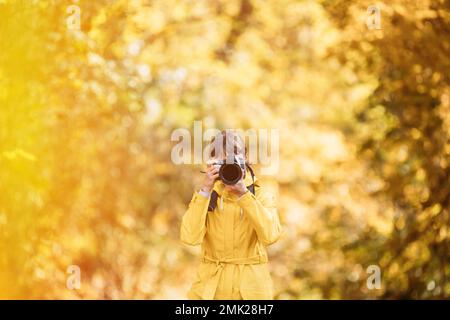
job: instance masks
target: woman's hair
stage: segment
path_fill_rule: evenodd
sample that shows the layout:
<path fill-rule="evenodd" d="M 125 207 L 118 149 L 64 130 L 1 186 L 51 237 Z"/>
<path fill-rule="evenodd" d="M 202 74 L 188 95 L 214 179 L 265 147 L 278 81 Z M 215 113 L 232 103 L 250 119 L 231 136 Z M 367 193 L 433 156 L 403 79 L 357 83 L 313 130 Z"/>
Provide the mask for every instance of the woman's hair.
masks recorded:
<path fill-rule="evenodd" d="M 253 180 L 254 178 L 254 171 L 252 167 L 247 158 L 247 148 L 245 142 L 239 134 L 233 130 L 227 129 L 228 130 L 223 130 L 211 139 L 209 146 L 209 152 L 211 158 L 215 158 L 217 151 L 222 151 L 222 154 L 229 155 L 231 151 L 235 155 L 241 155 L 245 160 L 246 171 L 248 169 L 251 174 Z M 254 181 L 253 184 L 256 185 Z"/>
<path fill-rule="evenodd" d="M 212 138 L 209 147 L 210 157 L 213 158 L 222 150 L 222 154 L 228 154 L 232 151 L 234 155 L 241 155 L 245 158 L 247 158 L 247 149 L 244 141 L 240 135 L 233 130 L 232 129 L 223 130 Z"/>

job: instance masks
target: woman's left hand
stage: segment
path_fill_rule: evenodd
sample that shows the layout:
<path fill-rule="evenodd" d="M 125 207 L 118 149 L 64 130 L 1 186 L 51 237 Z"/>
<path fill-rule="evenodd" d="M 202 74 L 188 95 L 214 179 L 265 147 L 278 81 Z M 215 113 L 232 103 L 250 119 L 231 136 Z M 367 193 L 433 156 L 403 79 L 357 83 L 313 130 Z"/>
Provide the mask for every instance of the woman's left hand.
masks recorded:
<path fill-rule="evenodd" d="M 228 192 L 235 194 L 240 197 L 240 196 L 244 195 L 247 191 L 248 190 L 242 178 L 239 182 L 234 185 L 226 185 L 225 188 Z"/>

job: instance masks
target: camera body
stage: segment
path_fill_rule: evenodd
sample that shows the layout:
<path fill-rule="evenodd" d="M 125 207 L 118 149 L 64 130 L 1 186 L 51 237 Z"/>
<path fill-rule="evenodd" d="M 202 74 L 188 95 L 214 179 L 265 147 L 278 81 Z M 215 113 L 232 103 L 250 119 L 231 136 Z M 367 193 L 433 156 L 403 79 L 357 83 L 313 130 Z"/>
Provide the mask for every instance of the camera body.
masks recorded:
<path fill-rule="evenodd" d="M 224 184 L 229 185 L 233 185 L 239 182 L 241 178 L 245 178 L 246 167 L 245 162 L 245 158 L 239 155 L 235 155 L 232 157 L 226 159 L 228 160 L 217 160 L 213 162 L 213 165 L 220 166 L 219 173 L 219 178 Z"/>

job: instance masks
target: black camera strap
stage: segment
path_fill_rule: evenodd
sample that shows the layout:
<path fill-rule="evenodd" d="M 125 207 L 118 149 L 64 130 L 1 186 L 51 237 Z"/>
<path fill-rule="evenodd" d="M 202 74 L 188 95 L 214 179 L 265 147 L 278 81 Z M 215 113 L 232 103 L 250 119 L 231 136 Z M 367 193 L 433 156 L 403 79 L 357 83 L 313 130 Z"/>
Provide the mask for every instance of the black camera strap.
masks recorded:
<path fill-rule="evenodd" d="M 214 189 L 211 194 L 210 200 L 208 208 L 208 211 L 214 211 L 217 206 L 217 202 L 219 195 Z M 248 186 L 247 187 L 250 192 L 255 195 L 255 190 L 254 173 L 252 168 L 248 165 L 247 166 L 247 167 L 249 170 L 252 177 L 252 184 Z"/>

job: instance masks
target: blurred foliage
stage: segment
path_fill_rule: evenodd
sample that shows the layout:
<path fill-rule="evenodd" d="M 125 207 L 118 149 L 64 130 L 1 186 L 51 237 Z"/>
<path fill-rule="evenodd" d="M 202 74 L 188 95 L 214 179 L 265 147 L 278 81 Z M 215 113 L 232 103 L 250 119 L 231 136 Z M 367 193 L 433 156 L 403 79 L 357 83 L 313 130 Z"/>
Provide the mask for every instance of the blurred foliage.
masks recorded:
<path fill-rule="evenodd" d="M 192 129 L 193 120 L 202 120 L 205 128 L 281 128 L 280 174 L 261 179 L 276 194 L 285 230 L 283 238 L 269 250 L 278 299 L 446 298 L 450 297 L 449 270 L 450 60 L 450 2 L 445 0 L 377 1 L 381 11 L 381 30 L 369 30 L 366 25 L 368 1 L 250 0 L 154 0 L 40 1 L 0 0 L 0 298 L 185 298 L 196 267 L 199 249 L 182 246 L 178 239 L 180 219 L 200 179 L 199 166 L 174 166 L 170 160 L 172 130 L 182 127 Z M 71 291 L 65 286 L 70 264 L 81 268 L 81 289 Z M 382 273 L 382 289 L 367 289 L 368 266 L 379 265 Z M 73 5 L 80 7 L 80 30 L 73 30 L 68 19 L 73 18 Z"/>

